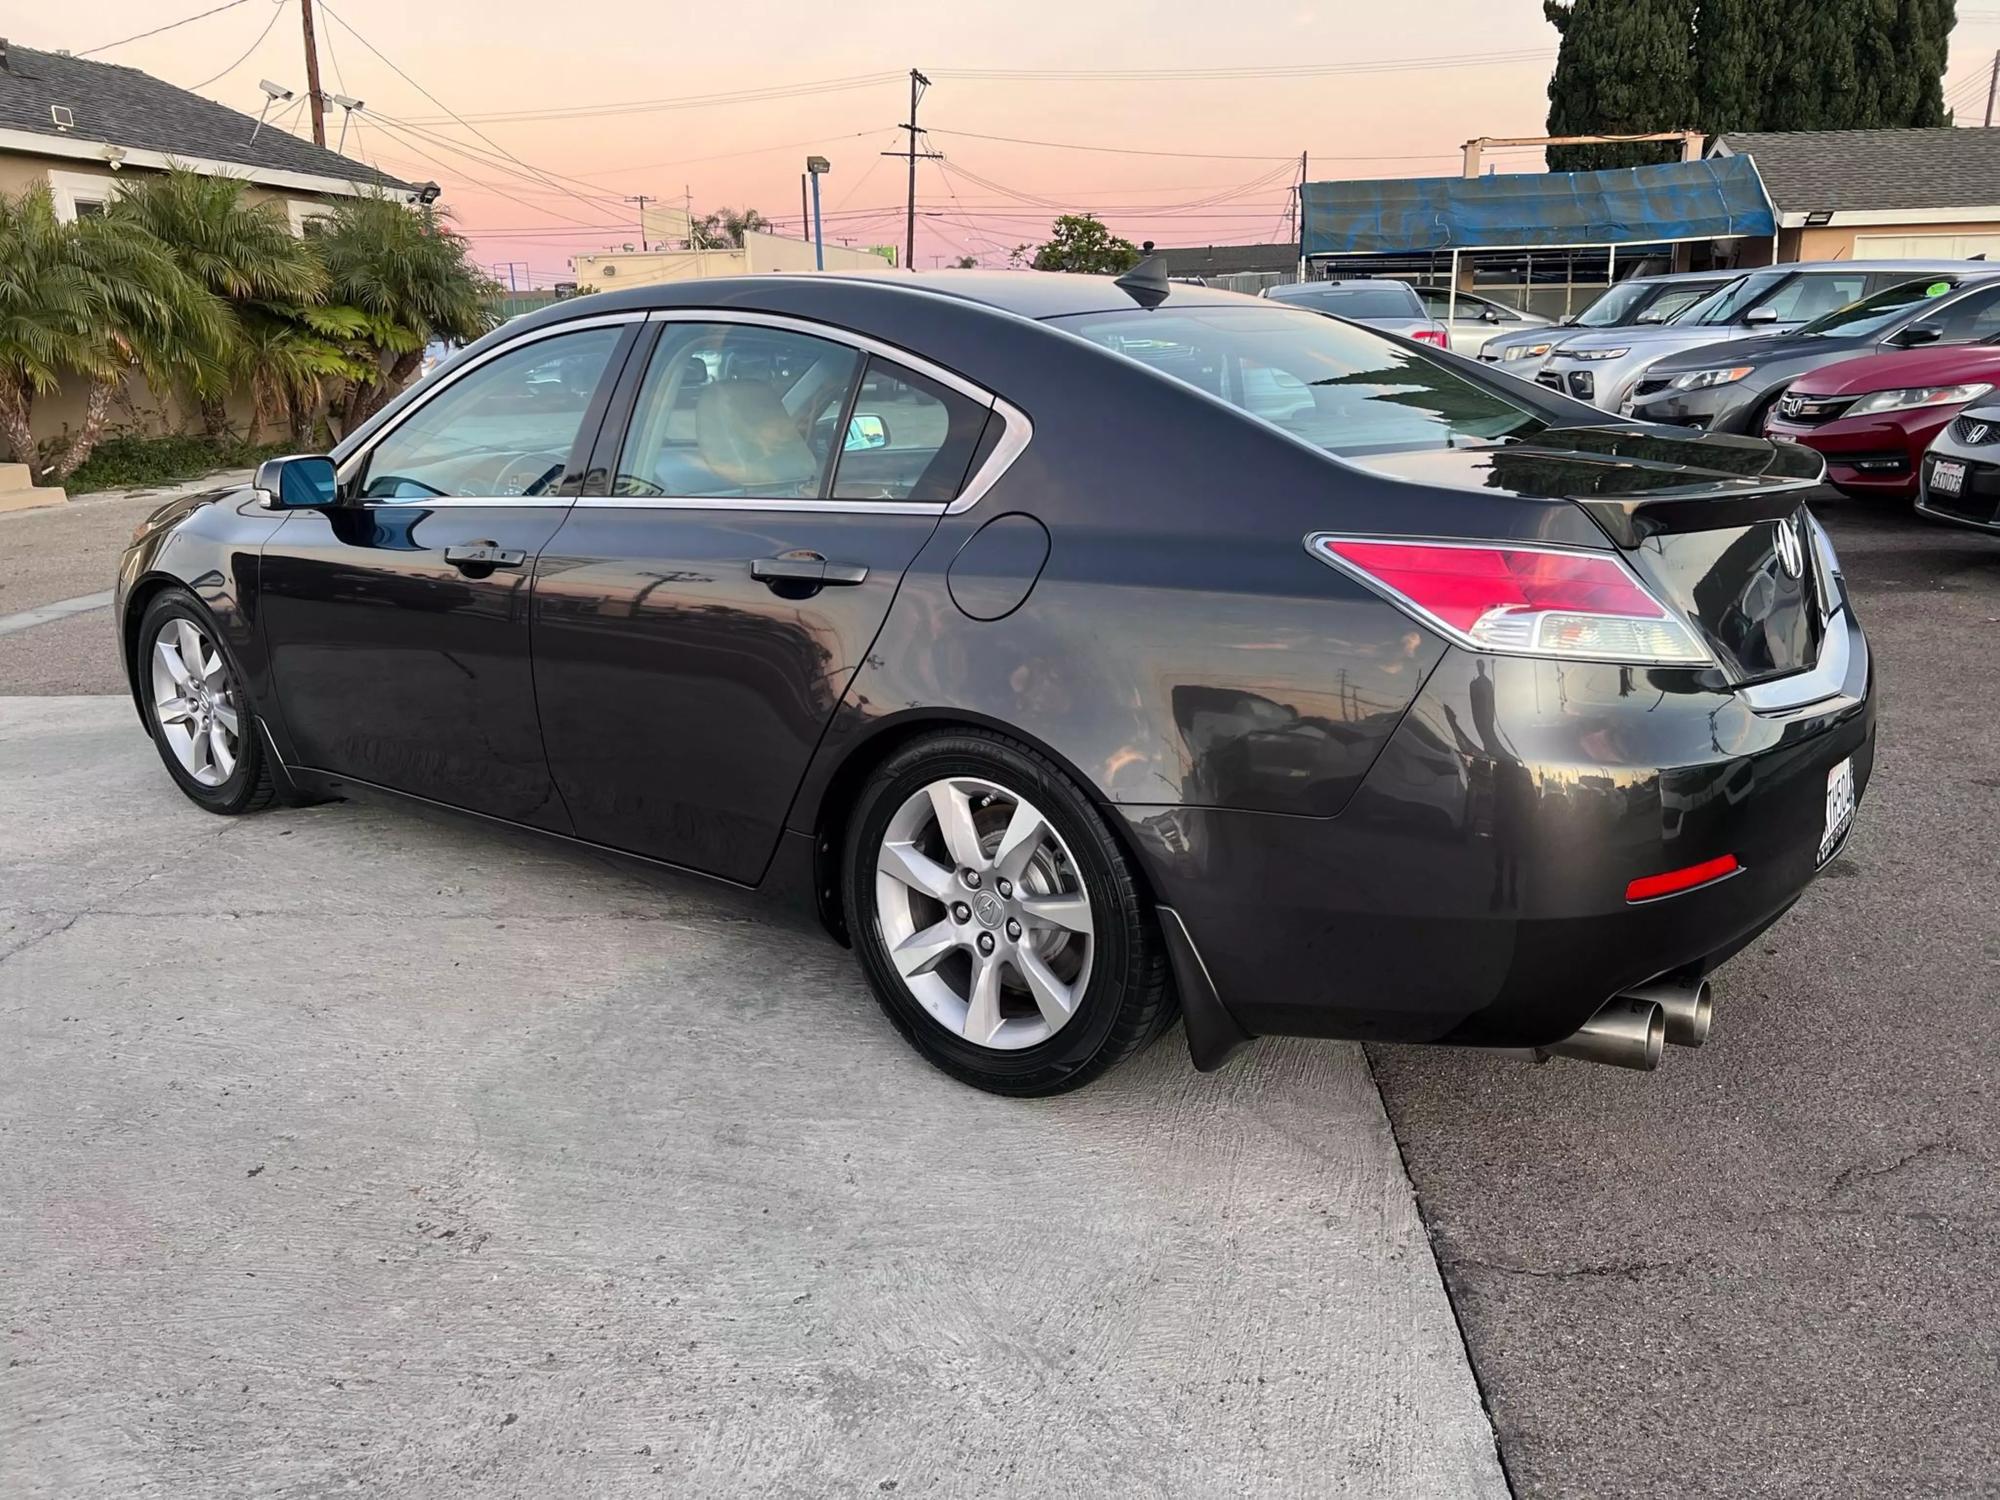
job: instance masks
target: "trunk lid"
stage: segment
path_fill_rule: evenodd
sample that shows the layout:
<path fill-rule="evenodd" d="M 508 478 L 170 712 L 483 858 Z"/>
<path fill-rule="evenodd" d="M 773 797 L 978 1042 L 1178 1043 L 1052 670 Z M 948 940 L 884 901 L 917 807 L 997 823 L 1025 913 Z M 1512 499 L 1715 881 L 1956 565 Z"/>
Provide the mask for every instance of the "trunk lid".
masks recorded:
<path fill-rule="evenodd" d="M 1733 679 L 1748 683 L 1808 670 L 1815 665 L 1823 636 L 1827 593 L 1803 511 L 1804 496 L 1824 474 L 1820 455 L 1794 445 L 1715 434 L 1680 436 L 1645 427 L 1593 426 L 1547 430 L 1529 439 L 1490 446 L 1373 455 L 1353 460 L 1383 474 L 1413 482 L 1503 492 L 1526 499 L 1570 502 L 1588 513 L 1657 595 L 1689 620 Z"/>

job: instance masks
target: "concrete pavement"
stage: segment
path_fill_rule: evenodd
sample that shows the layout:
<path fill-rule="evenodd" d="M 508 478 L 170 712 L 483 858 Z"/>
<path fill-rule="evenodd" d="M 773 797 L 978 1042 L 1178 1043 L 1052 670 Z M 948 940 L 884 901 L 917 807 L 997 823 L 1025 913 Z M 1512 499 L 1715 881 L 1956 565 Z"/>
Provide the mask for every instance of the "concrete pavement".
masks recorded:
<path fill-rule="evenodd" d="M 345 804 L 221 821 L 179 798 L 124 699 L 0 699 L 0 1493 L 12 1496 L 828 1494 L 1479 1497 L 1505 1494 L 1489 1427 L 1375 1088 L 1358 1048 L 1265 1043 L 1251 1066 L 1206 1079 L 1190 1072 L 1178 1032 L 1087 1092 L 1026 1104 L 967 1091 L 921 1063 L 880 1016 L 844 952 L 736 895 L 689 883 L 662 889 L 526 838 Z"/>

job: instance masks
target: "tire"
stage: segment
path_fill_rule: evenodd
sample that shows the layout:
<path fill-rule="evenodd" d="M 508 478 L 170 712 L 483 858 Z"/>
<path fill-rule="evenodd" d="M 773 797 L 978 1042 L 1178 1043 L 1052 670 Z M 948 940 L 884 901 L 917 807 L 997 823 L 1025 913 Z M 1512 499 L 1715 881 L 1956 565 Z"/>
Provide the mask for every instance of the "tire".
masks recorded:
<path fill-rule="evenodd" d="M 276 800 L 273 778 L 242 683 L 244 678 L 208 612 L 192 594 L 177 588 L 164 591 L 149 603 L 140 620 L 135 674 L 146 710 L 148 730 L 169 774 L 189 800 L 210 813 L 228 816 L 260 811 Z M 198 656 L 207 668 L 200 678 L 200 697 L 185 691 L 192 679 L 189 659 Z M 225 726 L 231 716 L 238 728 L 232 736 Z"/>
<path fill-rule="evenodd" d="M 1044 1096 L 1078 1088 L 1143 1048 L 1170 1024 L 1177 1011 L 1156 921 L 1130 864 L 1097 810 L 1064 771 L 1027 746 L 985 730 L 930 734 L 903 746 L 873 771 L 859 792 L 843 853 L 845 917 L 864 974 L 886 1014 L 916 1049 L 950 1075 L 985 1091 L 1014 1096 Z M 945 831 L 948 814 L 957 832 L 956 849 Z"/>

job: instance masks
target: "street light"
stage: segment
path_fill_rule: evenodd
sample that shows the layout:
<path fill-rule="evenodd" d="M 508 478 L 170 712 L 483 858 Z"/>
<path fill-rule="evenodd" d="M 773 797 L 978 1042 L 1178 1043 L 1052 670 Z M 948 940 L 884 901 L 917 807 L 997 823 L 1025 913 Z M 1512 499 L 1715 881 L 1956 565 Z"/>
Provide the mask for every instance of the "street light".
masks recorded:
<path fill-rule="evenodd" d="M 819 178 L 830 171 L 830 163 L 827 158 L 815 155 L 806 159 L 806 170 L 811 179 L 813 223 L 816 269 L 824 271 L 823 227 L 820 204 Z"/>

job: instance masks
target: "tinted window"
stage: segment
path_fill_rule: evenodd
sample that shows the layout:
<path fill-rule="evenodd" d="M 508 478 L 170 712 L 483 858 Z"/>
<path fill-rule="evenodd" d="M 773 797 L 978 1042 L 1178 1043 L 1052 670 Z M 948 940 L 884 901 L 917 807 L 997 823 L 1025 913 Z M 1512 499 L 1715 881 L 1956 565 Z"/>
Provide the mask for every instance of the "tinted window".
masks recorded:
<path fill-rule="evenodd" d="M 1371 285 L 1317 287 L 1278 298 L 1289 305 L 1302 306 L 1344 317 L 1360 319 L 1370 318 L 1403 319 L 1425 316 L 1412 288 L 1404 284 L 1385 282 Z"/>
<path fill-rule="evenodd" d="M 1780 323 L 1808 322 L 1848 306 L 1864 296 L 1868 286 L 1867 274 L 1856 271 L 1835 273 L 1804 273 L 1795 277 L 1758 305 L 1769 309 Z"/>
<path fill-rule="evenodd" d="M 1593 301 L 1574 321 L 1578 327 L 1604 327 L 1621 326 L 1635 310 L 1645 304 L 1653 289 L 1643 283 L 1628 283 L 1608 288 Z"/>
<path fill-rule="evenodd" d="M 836 433 L 862 359 L 848 346 L 784 330 L 736 324 L 667 323 L 654 353 L 632 413 L 613 484 L 614 494 L 703 498 L 813 498 L 823 496 L 837 446 Z"/>
<path fill-rule="evenodd" d="M 949 502 L 958 495 L 985 425 L 989 408 L 922 375 L 882 359 L 871 357 L 851 409 L 836 469 L 833 496 L 840 499 Z"/>
<path fill-rule="evenodd" d="M 1787 272 L 1764 272 L 1743 277 L 1729 284 L 1704 301 L 1691 308 L 1675 322 L 1691 325 L 1710 326 L 1731 322 L 1787 277 Z"/>
<path fill-rule="evenodd" d="M 1697 284 L 1690 286 L 1674 286 L 1663 289 L 1638 315 L 1635 321 L 1642 324 L 1663 323 L 1669 321 L 1707 297 L 1715 288 L 1714 284 Z"/>
<path fill-rule="evenodd" d="M 1530 435 L 1546 426 L 1537 416 L 1418 352 L 1363 329 L 1273 306 L 1096 313 L 1053 320 L 1064 328 L 1207 391 L 1337 453 L 1448 447 Z"/>
<path fill-rule="evenodd" d="M 611 326 L 538 339 L 497 356 L 442 388 L 376 445 L 367 462 L 363 492 L 369 498 L 542 496 L 560 481 L 592 397 L 624 330 Z"/>
<path fill-rule="evenodd" d="M 1518 314 L 1503 305 L 1460 292 L 1456 300 L 1456 313 L 1458 320 L 1484 320 L 1487 313 L 1491 312 L 1496 322 L 1509 323 L 1522 321 Z M 1452 302 L 1449 289 L 1429 288 L 1417 288 L 1417 293 L 1427 313 L 1435 318 L 1444 319 Z"/>
<path fill-rule="evenodd" d="M 1894 284 L 1817 318 L 1801 329 L 1800 333 L 1834 336 L 1864 336 L 1881 330 L 1932 299 L 1948 294 L 1955 286 L 1950 279 L 1928 276 Z"/>
<path fill-rule="evenodd" d="M 1943 343 L 1983 342 L 2000 336 L 2000 285 L 1995 285 L 1962 297 L 1940 312 L 1943 325 Z"/>

